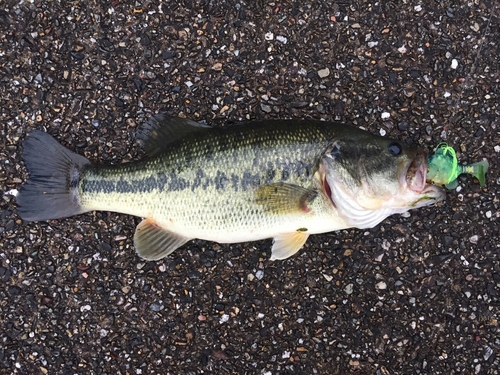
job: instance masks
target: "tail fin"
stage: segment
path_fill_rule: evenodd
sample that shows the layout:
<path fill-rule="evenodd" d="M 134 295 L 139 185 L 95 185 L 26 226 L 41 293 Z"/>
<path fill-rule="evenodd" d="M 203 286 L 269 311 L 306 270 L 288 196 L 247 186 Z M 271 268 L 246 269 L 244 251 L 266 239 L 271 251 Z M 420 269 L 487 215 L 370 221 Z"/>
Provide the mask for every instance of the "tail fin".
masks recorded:
<path fill-rule="evenodd" d="M 84 212 L 80 206 L 78 189 L 81 173 L 90 162 L 84 157 L 74 153 L 62 146 L 51 136 L 44 132 L 36 130 L 27 136 L 23 144 L 24 150 L 24 161 L 31 177 L 17 196 L 18 212 L 21 218 L 28 221 L 55 219 L 74 215 Z"/>
<path fill-rule="evenodd" d="M 486 182 L 486 180 L 485 176 L 487 171 L 488 171 L 489 165 L 488 161 L 484 160 L 479 162 L 473 163 L 469 165 L 462 166 L 462 173 L 465 173 L 470 174 L 476 178 L 477 178 L 479 182 L 481 187 L 485 186 Z"/>

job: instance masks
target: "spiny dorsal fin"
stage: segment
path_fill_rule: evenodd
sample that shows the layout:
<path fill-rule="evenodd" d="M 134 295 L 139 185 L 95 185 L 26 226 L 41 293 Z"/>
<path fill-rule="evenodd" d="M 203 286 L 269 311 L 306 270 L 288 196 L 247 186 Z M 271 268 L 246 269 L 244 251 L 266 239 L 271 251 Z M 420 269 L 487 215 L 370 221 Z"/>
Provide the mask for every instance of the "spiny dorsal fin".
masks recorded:
<path fill-rule="evenodd" d="M 300 231 L 289 233 L 284 233 L 276 236 L 273 243 L 272 250 L 271 260 L 276 260 L 285 259 L 293 255 L 300 250 L 305 243 L 309 236 L 308 232 Z"/>
<path fill-rule="evenodd" d="M 150 155 L 155 155 L 164 150 L 167 145 L 192 133 L 209 129 L 210 127 L 191 120 L 168 115 L 163 113 L 158 114 L 153 116 L 141 126 L 137 132 L 136 137 L 143 149 Z"/>
<path fill-rule="evenodd" d="M 191 239 L 171 232 L 161 227 L 152 219 L 146 218 L 137 226 L 134 237 L 134 244 L 136 251 L 141 258 L 148 260 L 158 260 L 166 256 Z"/>
<path fill-rule="evenodd" d="M 274 183 L 260 187 L 256 192 L 255 197 L 256 203 L 263 205 L 267 211 L 277 214 L 302 214 L 310 211 L 309 205 L 316 197 L 319 193 L 314 189 L 309 189 L 296 185 L 284 183 Z"/>

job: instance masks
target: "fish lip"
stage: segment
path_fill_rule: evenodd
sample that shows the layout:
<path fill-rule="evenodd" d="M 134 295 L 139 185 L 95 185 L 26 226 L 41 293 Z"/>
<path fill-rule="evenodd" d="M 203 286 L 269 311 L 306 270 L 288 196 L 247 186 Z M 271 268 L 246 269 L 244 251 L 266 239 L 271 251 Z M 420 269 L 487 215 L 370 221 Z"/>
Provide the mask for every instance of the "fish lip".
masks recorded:
<path fill-rule="evenodd" d="M 419 149 L 416 153 L 415 157 L 409 162 L 405 172 L 402 176 L 402 180 L 403 185 L 418 194 L 421 194 L 428 186 L 426 179 L 427 169 L 428 169 L 427 162 L 427 156 L 423 149 Z"/>

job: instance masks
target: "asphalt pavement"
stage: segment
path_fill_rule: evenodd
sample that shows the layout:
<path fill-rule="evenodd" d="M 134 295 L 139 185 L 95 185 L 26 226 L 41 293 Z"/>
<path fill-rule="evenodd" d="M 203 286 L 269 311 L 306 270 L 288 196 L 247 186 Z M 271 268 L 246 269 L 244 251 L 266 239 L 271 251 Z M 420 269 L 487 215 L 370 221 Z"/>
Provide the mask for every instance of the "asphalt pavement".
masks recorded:
<path fill-rule="evenodd" d="M 317 1 L 201 0 L 137 2 L 2 0 L 0 8 L 0 374 L 392 374 L 500 374 L 500 330 L 500 5 L 497 0 Z M 460 162 L 466 164 L 485 159 L 491 164 L 484 189 L 470 176 L 459 177 L 459 186 L 439 205 L 389 217 L 377 227 L 311 236 L 304 249 L 286 261 L 269 261 L 271 240 L 227 245 L 195 240 L 160 262 L 143 262 L 134 252 L 132 238 L 138 218 L 107 212 L 94 212 L 66 219 L 27 223 L 17 216 L 15 194 L 28 176 L 22 160 L 22 140 L 33 128 L 47 131 L 65 146 L 97 163 L 117 163 L 139 159 L 144 155 L 135 141 L 135 130 L 152 114 L 162 111 L 217 126 L 255 119 L 285 118 L 337 120 L 432 150 L 442 140 L 455 147 Z"/>

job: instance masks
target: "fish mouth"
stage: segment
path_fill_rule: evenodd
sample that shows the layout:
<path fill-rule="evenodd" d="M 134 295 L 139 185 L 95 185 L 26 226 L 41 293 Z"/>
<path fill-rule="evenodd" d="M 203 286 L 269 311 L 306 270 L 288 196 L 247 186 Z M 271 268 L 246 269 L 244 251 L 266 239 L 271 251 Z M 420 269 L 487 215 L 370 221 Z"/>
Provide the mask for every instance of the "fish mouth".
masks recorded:
<path fill-rule="evenodd" d="M 427 186 L 426 177 L 428 167 L 427 166 L 427 160 L 426 153 L 422 150 L 418 150 L 415 156 L 409 165 L 406 171 L 406 174 L 403 175 L 404 179 L 404 184 L 411 190 L 419 194 L 423 192 Z"/>
<path fill-rule="evenodd" d="M 443 189 L 437 186 L 427 183 L 426 178 L 428 169 L 427 156 L 424 150 L 419 149 L 416 153 L 414 158 L 409 162 L 405 173 L 402 174 L 400 179 L 402 186 L 417 195 L 418 199 L 409 205 L 413 208 L 423 207 L 437 203 L 445 198 L 445 193 Z"/>

